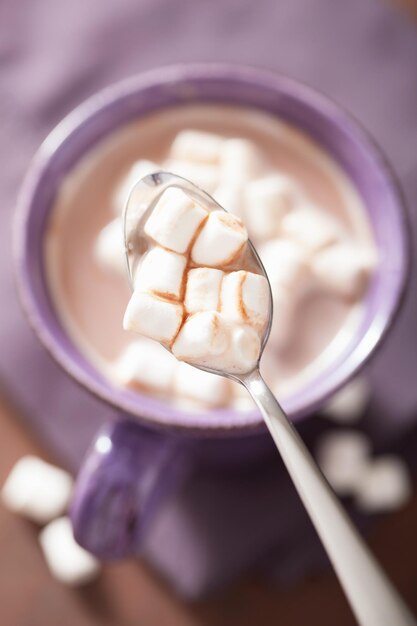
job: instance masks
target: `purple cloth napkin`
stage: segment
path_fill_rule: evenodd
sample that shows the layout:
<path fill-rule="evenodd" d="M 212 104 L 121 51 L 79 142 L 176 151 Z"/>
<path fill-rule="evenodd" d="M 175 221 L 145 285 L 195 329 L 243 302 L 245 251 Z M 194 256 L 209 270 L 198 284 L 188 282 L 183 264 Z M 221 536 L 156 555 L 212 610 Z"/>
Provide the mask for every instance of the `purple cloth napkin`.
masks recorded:
<path fill-rule="evenodd" d="M 14 290 L 10 231 L 17 191 L 32 155 L 49 130 L 71 109 L 99 89 L 126 76 L 158 65 L 191 61 L 227 61 L 261 66 L 289 74 L 332 96 L 354 114 L 375 137 L 398 173 L 412 215 L 413 239 L 416 244 L 417 198 L 417 32 L 409 17 L 376 0 L 352 0 L 347 4 L 323 0 L 224 0 L 220 3 L 191 0 L 120 0 L 116 3 L 105 3 L 99 0 L 74 0 L 70 3 L 3 0 L 0 24 L 1 95 L 0 100 L 0 188 L 2 204 L 0 215 L 0 285 L 2 301 L 0 312 L 0 380 L 3 387 L 21 407 L 26 420 L 62 462 L 75 470 L 96 428 L 113 413 L 67 378 L 39 345 L 22 314 Z M 273 503 L 277 483 L 269 487 L 262 477 L 216 485 L 206 477 L 197 476 L 184 485 L 180 493 L 166 504 L 149 538 L 148 555 L 186 593 L 196 595 L 222 581 L 261 557 L 273 543 L 282 571 L 292 562 L 294 571 L 302 571 L 315 550 L 306 538 L 306 522 L 299 522 L 297 502 L 288 506 L 292 512 L 283 518 Z M 412 425 L 417 409 L 417 344 L 415 326 L 417 315 L 417 289 L 414 266 L 407 302 L 395 328 L 370 369 L 375 393 L 369 423 L 376 441 L 394 437 Z M 259 510 L 271 513 L 269 520 L 256 523 L 245 504 L 251 493 L 258 494 Z M 204 494 L 224 506 L 222 523 L 205 511 Z M 232 534 L 237 514 L 243 532 Z M 227 559 L 221 558 L 227 544 Z"/>

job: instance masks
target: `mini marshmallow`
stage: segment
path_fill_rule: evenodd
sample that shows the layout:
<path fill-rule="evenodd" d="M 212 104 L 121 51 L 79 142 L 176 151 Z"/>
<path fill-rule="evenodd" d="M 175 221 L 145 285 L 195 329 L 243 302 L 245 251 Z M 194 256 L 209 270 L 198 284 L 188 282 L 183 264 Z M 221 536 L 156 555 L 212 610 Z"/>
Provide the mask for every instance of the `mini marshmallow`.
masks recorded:
<path fill-rule="evenodd" d="M 214 199 L 228 212 L 242 220 L 244 219 L 244 201 L 243 186 L 238 184 L 233 185 L 226 181 L 215 190 L 213 194 Z"/>
<path fill-rule="evenodd" d="M 370 395 L 370 386 L 366 379 L 362 377 L 357 377 L 345 386 L 333 396 L 327 404 L 321 409 L 320 414 L 336 422 L 343 423 L 353 423 L 358 421 L 363 415 L 369 401 Z"/>
<path fill-rule="evenodd" d="M 219 167 L 207 164 L 194 163 L 187 161 L 172 160 L 171 159 L 164 162 L 164 168 L 165 170 L 189 180 L 196 185 L 208 193 L 212 193 L 219 184 L 220 178 L 220 174 Z"/>
<path fill-rule="evenodd" d="M 98 575 L 100 568 L 100 563 L 93 555 L 88 552 L 77 543 L 74 538 L 70 519 L 67 517 L 61 517 L 48 524 L 41 532 L 39 536 L 39 541 L 46 561 L 51 574 L 62 583 L 72 586 L 78 586 L 86 584 L 94 580 Z"/>
<path fill-rule="evenodd" d="M 176 359 L 164 348 L 159 344 L 154 341 L 142 338 L 129 344 L 123 351 L 115 363 L 113 369 L 114 375 L 117 380 L 124 385 L 166 393 L 171 389 L 174 374 L 177 364 Z"/>
<path fill-rule="evenodd" d="M 246 325 L 242 326 L 236 326 L 232 331 L 232 336 L 231 345 L 232 349 L 230 357 L 225 359 L 225 370 L 234 373 L 246 373 L 252 371 L 255 367 L 259 358 L 261 350 L 261 342 L 258 334 L 251 326 Z"/>
<path fill-rule="evenodd" d="M 306 252 L 300 245 L 295 242 L 281 238 L 276 238 L 260 246 L 258 250 L 259 255 L 268 277 L 274 296 L 276 287 L 287 287 L 292 289 L 293 291 L 304 285 L 304 280 L 307 275 L 307 263 Z"/>
<path fill-rule="evenodd" d="M 116 189 L 114 196 L 114 205 L 115 211 L 120 215 L 123 211 L 130 193 L 134 185 L 142 178 L 147 175 L 161 170 L 161 167 L 157 164 L 149 160 L 143 159 L 134 163 L 129 170 L 127 174 Z"/>
<path fill-rule="evenodd" d="M 160 245 L 180 254 L 186 253 L 199 227 L 207 216 L 207 212 L 202 208 L 196 205 L 180 190 L 176 188 L 169 188 L 163 194 L 160 200 L 146 222 L 144 230 L 147 235 L 156 241 Z"/>
<path fill-rule="evenodd" d="M 131 330 L 147 337 L 163 343 L 169 344 L 173 341 L 177 334 L 181 325 L 183 317 L 183 307 L 181 304 L 164 300 L 160 297 L 138 291 L 134 291 L 126 309 L 123 321 L 123 328 L 126 330 Z"/>
<path fill-rule="evenodd" d="M 306 206 L 292 211 L 283 217 L 281 224 L 282 233 L 298 242 L 307 249 L 311 251 L 316 251 L 335 242 L 340 239 L 343 233 L 340 225 L 334 218 L 328 215 L 312 206 Z"/>
<path fill-rule="evenodd" d="M 224 140 L 221 136 L 208 132 L 193 130 L 185 130 L 178 133 L 171 146 L 170 155 L 173 159 L 180 160 L 205 163 L 216 163 L 219 159 L 221 150 Z"/>
<path fill-rule="evenodd" d="M 29 455 L 21 458 L 12 469 L 2 489 L 2 501 L 8 509 L 39 524 L 45 524 L 55 517 L 65 512 L 71 496 L 73 485 L 73 480 L 69 473 L 34 456 Z"/>
<path fill-rule="evenodd" d="M 278 235 L 283 217 L 297 206 L 302 201 L 302 192 L 299 186 L 288 176 L 277 174 L 274 174 L 249 182 L 246 188 L 245 195 L 245 206 L 246 224 L 251 237 L 260 240 L 270 239 L 272 236 Z"/>
<path fill-rule="evenodd" d="M 230 398 L 231 392 L 231 383 L 224 377 L 209 373 L 183 362 L 179 362 L 175 371 L 174 384 L 174 388 L 177 394 L 184 396 L 198 403 L 211 407 L 216 407 L 225 406 Z"/>
<path fill-rule="evenodd" d="M 185 322 L 172 346 L 172 352 L 176 359 L 209 367 L 214 363 L 218 364 L 218 357 L 225 354 L 229 347 L 230 343 L 230 330 L 224 318 L 218 313 L 212 311 L 193 314 Z"/>
<path fill-rule="evenodd" d="M 102 267 L 118 274 L 126 275 L 127 269 L 124 240 L 122 223 L 119 217 L 106 225 L 100 232 L 96 240 L 93 251 L 94 258 Z"/>
<path fill-rule="evenodd" d="M 184 305 L 187 313 L 194 313 L 202 311 L 216 311 L 219 307 L 221 282 L 224 274 L 221 270 L 203 267 L 188 270 L 187 281 Z"/>
<path fill-rule="evenodd" d="M 264 276 L 241 270 L 226 274 L 223 279 L 221 291 L 221 311 L 227 318 L 239 323 L 247 322 L 259 329 L 265 328 L 269 316 L 270 298 L 270 294 L 268 282 Z"/>
<path fill-rule="evenodd" d="M 266 164 L 261 152 L 258 149 L 253 142 L 245 139 L 229 139 L 224 142 L 221 151 L 220 159 L 221 177 L 222 181 L 235 184 L 237 183 L 244 184 L 253 179 L 258 177 L 264 173 Z"/>
<path fill-rule="evenodd" d="M 312 273 L 319 281 L 322 287 L 344 298 L 351 299 L 357 299 L 363 295 L 369 280 L 375 261 L 367 250 L 363 250 L 357 246 L 343 243 L 343 244 L 334 245 L 322 250 L 312 259 L 311 266 Z"/>
<path fill-rule="evenodd" d="M 368 464 L 356 491 L 356 503 L 360 509 L 368 513 L 374 513 L 382 511 L 395 510 L 400 508 L 406 504 L 410 498 L 412 493 L 412 486 L 409 474 L 406 466 L 400 458 L 392 455 L 386 455 L 372 461 Z"/>
<path fill-rule="evenodd" d="M 346 431 L 337 431 L 323 435 L 319 441 L 317 451 L 317 461 L 324 474 L 337 493 L 343 496 L 348 495 L 355 492 L 363 479 L 364 474 L 370 449 L 369 441 L 366 437 L 358 432 L 345 430 Z"/>
<path fill-rule="evenodd" d="M 162 297 L 180 299 L 183 290 L 185 270 L 187 262 L 186 257 L 158 246 L 154 246 L 143 257 L 134 277 L 134 283 L 135 289 L 144 292 L 150 291 Z"/>
<path fill-rule="evenodd" d="M 192 261 L 198 265 L 216 267 L 224 266 L 232 262 L 241 251 L 247 242 L 248 238 L 248 234 L 241 220 L 222 210 L 210 212 L 207 220 L 200 231 L 192 248 L 191 255 Z"/>

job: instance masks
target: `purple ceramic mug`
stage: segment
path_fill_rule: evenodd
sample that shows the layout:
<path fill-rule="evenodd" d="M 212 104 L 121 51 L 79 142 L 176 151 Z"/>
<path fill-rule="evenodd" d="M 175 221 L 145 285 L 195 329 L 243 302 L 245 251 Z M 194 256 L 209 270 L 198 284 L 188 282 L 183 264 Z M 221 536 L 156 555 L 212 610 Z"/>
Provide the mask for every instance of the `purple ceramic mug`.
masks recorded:
<path fill-rule="evenodd" d="M 198 102 L 244 105 L 275 114 L 302 129 L 321 145 L 341 166 L 355 185 L 368 211 L 379 253 L 379 264 L 365 301 L 365 316 L 347 347 L 329 368 L 284 403 L 284 407 L 294 421 L 312 413 L 363 365 L 387 331 L 398 308 L 407 278 L 409 251 L 406 219 L 402 201 L 389 169 L 378 151 L 360 127 L 334 103 L 307 87 L 287 78 L 255 69 L 221 65 L 185 65 L 151 71 L 108 88 L 74 111 L 45 140 L 33 162 L 22 189 L 15 226 L 15 244 L 19 290 L 28 317 L 41 341 L 65 370 L 92 393 L 114 406 L 122 416 L 103 428 L 94 442 L 78 477 L 72 511 L 75 534 L 80 543 L 100 556 L 119 557 L 138 551 L 147 525 L 162 498 L 192 463 L 209 463 L 216 467 L 248 461 L 272 448 L 258 411 L 242 413 L 232 409 L 186 413 L 150 396 L 113 387 L 78 350 L 66 333 L 49 297 L 44 265 L 44 235 L 56 192 L 65 176 L 82 156 L 103 137 L 128 121 L 165 107 Z"/>

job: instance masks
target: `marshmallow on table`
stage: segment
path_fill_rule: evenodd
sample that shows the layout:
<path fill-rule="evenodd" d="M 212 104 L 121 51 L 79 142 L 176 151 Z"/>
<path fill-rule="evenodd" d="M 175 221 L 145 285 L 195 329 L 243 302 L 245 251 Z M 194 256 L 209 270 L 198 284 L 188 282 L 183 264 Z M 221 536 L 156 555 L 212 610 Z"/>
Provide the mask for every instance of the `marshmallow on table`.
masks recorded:
<path fill-rule="evenodd" d="M 205 163 L 216 163 L 219 159 L 221 150 L 224 140 L 221 136 L 207 132 L 195 130 L 185 130 L 178 133 L 171 146 L 170 155 L 173 159 Z"/>
<path fill-rule="evenodd" d="M 182 304 L 162 299 L 158 296 L 147 293 L 140 292 L 135 290 L 132 295 L 126 309 L 123 321 L 123 326 L 125 330 L 131 330 L 150 338 L 163 343 L 170 344 L 176 336 L 182 323 L 183 317 L 183 308 Z"/>
<path fill-rule="evenodd" d="M 212 193 L 219 183 L 220 179 L 220 171 L 218 166 L 187 161 L 170 159 L 164 162 L 164 170 L 189 180 L 196 185 L 208 193 Z"/>
<path fill-rule="evenodd" d="M 231 395 L 231 384 L 229 380 L 221 376 L 203 371 L 184 362 L 179 362 L 175 370 L 174 381 L 174 389 L 178 395 L 186 397 L 194 401 L 210 407 L 218 407 L 226 405 Z"/>
<path fill-rule="evenodd" d="M 100 232 L 96 240 L 93 251 L 94 258 L 101 266 L 118 274 L 126 275 L 126 269 L 127 271 L 123 229 L 122 223 L 120 218 L 116 218 L 105 226 Z"/>
<path fill-rule="evenodd" d="M 198 229 L 207 216 L 207 212 L 202 208 L 193 203 L 182 191 L 176 188 L 169 188 L 164 193 L 149 217 L 146 222 L 144 228 L 146 235 L 153 239 L 160 245 L 173 251 L 181 254 L 186 253 L 192 242 Z"/>
<path fill-rule="evenodd" d="M 220 298 L 220 291 L 222 280 L 224 273 L 220 270 L 212 268 L 200 267 L 188 271 L 184 305 L 187 313 L 195 313 L 201 311 L 218 310 Z"/>
<path fill-rule="evenodd" d="M 358 421 L 363 415 L 370 398 L 370 386 L 366 379 L 362 377 L 358 377 L 347 384 L 332 397 L 320 411 L 320 414 L 336 422 L 343 423 L 353 423 Z"/>
<path fill-rule="evenodd" d="M 289 213 L 283 217 L 281 224 L 281 230 L 284 235 L 294 239 L 307 249 L 314 252 L 339 240 L 342 235 L 342 230 L 340 224 L 332 217 L 324 213 L 313 206 L 307 205 Z"/>
<path fill-rule="evenodd" d="M 117 213 L 122 213 L 130 193 L 134 185 L 143 177 L 154 172 L 161 170 L 161 167 L 157 164 L 149 160 L 143 159 L 133 164 L 126 175 L 118 186 L 114 196 L 114 206 Z"/>
<path fill-rule="evenodd" d="M 370 275 L 374 266 L 374 260 L 371 253 L 353 244 L 343 243 L 333 245 L 318 252 L 311 261 L 311 270 L 313 274 L 318 280 L 322 287 L 334 293 L 339 296 L 349 299 L 351 298 L 355 299 L 360 297 L 363 293 L 368 283 Z"/>
<path fill-rule="evenodd" d="M 34 456 L 25 456 L 18 461 L 10 473 L 2 489 L 2 501 L 8 509 L 31 520 L 40 524 L 45 524 L 55 517 L 64 513 L 67 508 L 72 492 L 73 480 L 69 473 Z"/>
<path fill-rule="evenodd" d="M 261 240 L 269 239 L 279 233 L 281 222 L 284 216 L 297 206 L 300 202 L 302 198 L 302 192 L 300 188 L 290 177 L 280 174 L 272 174 L 268 176 L 249 182 L 245 191 L 245 208 L 246 224 L 251 237 Z"/>
<path fill-rule="evenodd" d="M 355 492 L 363 479 L 368 460 L 370 449 L 369 441 L 366 437 L 358 432 L 345 430 L 324 434 L 319 441 L 317 449 L 317 461 L 324 474 L 336 492 L 342 495 L 349 495 Z"/>
<path fill-rule="evenodd" d="M 223 279 L 221 291 L 221 312 L 229 319 L 239 323 L 248 323 L 260 329 L 265 328 L 269 316 L 270 298 L 270 294 L 268 282 L 264 276 L 241 270 L 226 274 Z"/>
<path fill-rule="evenodd" d="M 205 266 L 218 267 L 226 265 L 232 262 L 242 250 L 248 240 L 248 234 L 242 222 L 236 217 L 222 210 L 210 212 L 207 220 L 204 224 L 196 239 L 191 251 L 191 259 L 195 264 Z"/>
<path fill-rule="evenodd" d="M 356 489 L 356 497 L 355 501 L 359 508 L 366 512 L 370 513 L 397 509 L 405 505 L 410 498 L 412 491 L 412 486 L 407 467 L 401 459 L 392 455 L 386 455 L 370 461 L 363 473 L 362 478 Z"/>
<path fill-rule="evenodd" d="M 135 289 L 145 292 L 149 291 L 166 298 L 174 298 L 178 300 L 181 296 L 184 284 L 184 278 L 187 261 L 186 257 L 177 253 L 155 246 L 148 251 L 143 257 L 137 270 L 134 277 L 134 283 Z"/>
<path fill-rule="evenodd" d="M 172 352 L 178 360 L 186 361 L 204 366 L 211 367 L 213 363 L 218 363 L 216 357 L 225 354 L 229 347 L 230 343 L 230 329 L 224 317 L 213 311 L 208 311 L 191 315 L 185 322 L 172 346 Z"/>
<path fill-rule="evenodd" d="M 221 151 L 220 160 L 221 180 L 230 183 L 246 183 L 251 180 L 258 177 L 264 173 L 266 164 L 261 152 L 258 149 L 253 142 L 245 139 L 227 139 L 223 144 Z"/>
<path fill-rule="evenodd" d="M 171 389 L 174 374 L 177 364 L 176 359 L 164 348 L 160 344 L 144 338 L 131 342 L 123 351 L 114 364 L 113 368 L 114 376 L 121 384 L 133 387 L 139 387 L 145 389 L 149 389 L 165 393 Z"/>
<path fill-rule="evenodd" d="M 286 287 L 290 288 L 294 292 L 303 286 L 304 280 L 307 275 L 307 265 L 306 252 L 300 245 L 293 241 L 277 237 L 259 247 L 258 252 L 263 265 L 269 280 L 274 297 L 276 288 Z"/>
<path fill-rule="evenodd" d="M 50 571 L 55 578 L 65 584 L 72 586 L 79 586 L 93 581 L 98 575 L 100 568 L 100 563 L 93 555 L 88 552 L 77 543 L 74 538 L 70 519 L 67 517 L 61 517 L 48 524 L 41 532 L 39 536 L 39 541 L 45 558 Z"/>

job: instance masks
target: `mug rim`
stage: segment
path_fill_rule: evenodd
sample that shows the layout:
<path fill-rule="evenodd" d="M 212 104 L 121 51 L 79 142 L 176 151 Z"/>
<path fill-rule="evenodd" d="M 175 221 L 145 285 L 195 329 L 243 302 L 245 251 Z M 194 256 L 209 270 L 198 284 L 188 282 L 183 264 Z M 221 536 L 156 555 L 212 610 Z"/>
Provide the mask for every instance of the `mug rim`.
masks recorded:
<path fill-rule="evenodd" d="M 59 122 L 42 143 L 29 166 L 18 197 L 13 232 L 14 267 L 19 297 L 30 324 L 43 345 L 56 361 L 72 379 L 108 404 L 138 418 L 147 426 L 201 435 L 248 435 L 265 430 L 262 418 L 257 409 L 243 413 L 232 409 L 191 413 L 187 411 L 187 418 L 167 418 L 165 414 L 182 416 L 185 412 L 172 407 L 161 409 L 165 402 L 137 392 L 126 393 L 113 386 L 104 377 L 101 385 L 84 369 L 78 366 L 59 343 L 44 321 L 37 297 L 33 289 L 28 253 L 27 225 L 36 191 L 48 171 L 59 148 L 71 139 L 72 135 L 102 112 L 111 108 L 124 99 L 153 87 L 196 81 L 227 80 L 269 90 L 277 94 L 288 93 L 308 107 L 323 115 L 329 125 L 336 123 L 344 125 L 368 155 L 390 189 L 399 219 L 401 244 L 400 249 L 401 264 L 395 293 L 391 298 L 390 305 L 364 352 L 355 359 L 351 356 L 337 367 L 329 382 L 319 375 L 316 383 L 320 388 L 320 393 L 312 394 L 306 405 L 289 412 L 293 420 L 297 421 L 312 413 L 358 372 L 381 345 L 398 314 L 405 295 L 411 260 L 411 245 L 408 225 L 409 219 L 402 193 L 392 168 L 375 142 L 358 122 L 335 101 L 301 82 L 275 72 L 248 66 L 214 63 L 204 64 L 198 63 L 165 66 L 135 75 L 104 88 L 79 105 Z M 143 403 L 149 408 L 141 409 Z M 107 131 L 116 130 L 117 125 Z M 51 304 L 58 319 L 59 315 Z M 49 214 L 51 206 L 44 213 Z M 136 398 L 128 400 L 129 395 Z M 352 354 L 358 351 L 356 346 Z"/>

